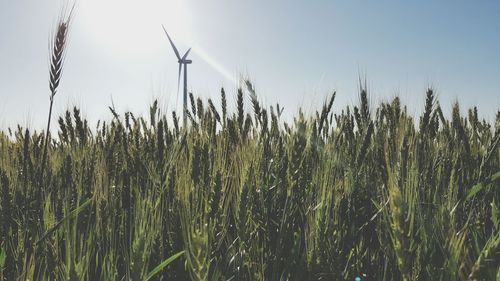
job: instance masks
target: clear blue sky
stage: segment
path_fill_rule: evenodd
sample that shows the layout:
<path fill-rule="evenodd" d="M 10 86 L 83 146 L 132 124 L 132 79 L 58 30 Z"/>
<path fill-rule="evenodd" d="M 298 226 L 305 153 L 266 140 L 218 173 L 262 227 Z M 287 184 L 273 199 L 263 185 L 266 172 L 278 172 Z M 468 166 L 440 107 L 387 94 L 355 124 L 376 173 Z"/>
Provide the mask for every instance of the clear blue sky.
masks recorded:
<path fill-rule="evenodd" d="M 267 105 L 284 104 L 287 116 L 294 115 L 300 106 L 309 113 L 320 105 L 331 92 L 337 91 L 336 110 L 357 102 L 358 75 L 366 76 L 373 105 L 399 94 L 412 113 L 419 114 L 422 109 L 426 87 L 432 85 L 436 90 L 441 103 L 448 111 L 453 101 L 459 100 L 463 111 L 476 104 L 482 117 L 492 120 L 500 105 L 500 1 L 339 1 L 259 0 L 245 1 L 223 0 L 202 1 L 174 0 L 82 0 L 78 5 L 71 32 L 70 43 L 60 89 L 55 99 L 55 115 L 61 114 L 68 106 L 78 105 L 91 121 L 111 118 L 107 106 L 113 101 L 119 111 L 129 110 L 144 114 L 155 97 L 159 99 L 164 110 L 179 109 L 182 99 L 176 97 L 177 83 L 177 62 L 159 24 L 165 24 L 179 48 L 196 47 L 190 57 L 194 62 L 189 68 L 189 89 L 198 96 L 220 100 L 220 87 L 225 86 L 229 102 L 234 102 L 236 86 L 229 77 L 248 77 L 254 82 L 260 99 Z M 17 124 L 42 127 L 47 117 L 48 101 L 48 42 L 61 6 L 61 0 L 39 1 L 0 1 L 0 129 Z"/>

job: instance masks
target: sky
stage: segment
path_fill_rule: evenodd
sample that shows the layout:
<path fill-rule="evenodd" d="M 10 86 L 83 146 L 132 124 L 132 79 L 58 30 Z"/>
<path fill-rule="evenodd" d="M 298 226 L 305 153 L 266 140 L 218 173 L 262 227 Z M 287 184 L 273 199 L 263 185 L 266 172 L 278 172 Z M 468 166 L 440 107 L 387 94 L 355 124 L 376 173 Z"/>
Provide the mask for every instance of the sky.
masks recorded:
<path fill-rule="evenodd" d="M 61 84 L 54 103 L 54 117 L 60 116 L 67 108 L 77 106 L 91 122 L 112 117 L 108 107 L 113 104 L 118 112 L 130 111 L 144 115 L 153 101 L 158 98 L 163 112 L 181 109 L 181 92 L 177 92 L 177 60 L 160 25 L 165 26 L 181 53 L 193 46 L 190 56 L 194 63 L 188 66 L 188 89 L 202 99 L 211 98 L 220 106 L 220 88 L 224 87 L 230 104 L 235 105 L 236 90 L 243 77 L 253 81 L 260 102 L 268 106 L 278 103 L 285 108 L 284 116 L 292 117 L 301 107 L 306 114 L 312 114 L 335 90 L 337 94 L 334 111 L 358 103 L 359 78 L 366 79 L 372 106 L 399 96 L 415 117 L 422 113 L 426 87 L 433 87 L 445 112 L 449 112 L 454 101 L 460 101 L 462 113 L 475 104 L 483 118 L 492 120 L 500 107 L 500 1 L 427 0 L 417 1 L 257 0 L 245 1 L 223 0 L 80 0 L 76 6 Z M 6 0 L 0 3 L 0 130 L 18 125 L 42 128 L 47 118 L 49 102 L 48 72 L 49 58 L 49 43 L 64 1 Z"/>

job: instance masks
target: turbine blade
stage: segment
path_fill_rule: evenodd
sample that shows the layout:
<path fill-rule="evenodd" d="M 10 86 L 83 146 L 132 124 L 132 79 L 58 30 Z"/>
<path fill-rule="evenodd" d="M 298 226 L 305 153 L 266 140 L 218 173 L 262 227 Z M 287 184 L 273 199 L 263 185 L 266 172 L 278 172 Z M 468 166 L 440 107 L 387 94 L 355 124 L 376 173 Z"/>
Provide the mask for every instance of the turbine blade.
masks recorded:
<path fill-rule="evenodd" d="M 182 58 L 183 62 L 184 61 L 190 52 L 191 50 L 191 48 L 189 48 Z"/>
<path fill-rule="evenodd" d="M 162 25 L 164 31 L 167 36 L 170 43 L 178 59 L 181 60 L 180 54 L 179 53 L 176 47 L 170 37 L 164 26 Z"/>

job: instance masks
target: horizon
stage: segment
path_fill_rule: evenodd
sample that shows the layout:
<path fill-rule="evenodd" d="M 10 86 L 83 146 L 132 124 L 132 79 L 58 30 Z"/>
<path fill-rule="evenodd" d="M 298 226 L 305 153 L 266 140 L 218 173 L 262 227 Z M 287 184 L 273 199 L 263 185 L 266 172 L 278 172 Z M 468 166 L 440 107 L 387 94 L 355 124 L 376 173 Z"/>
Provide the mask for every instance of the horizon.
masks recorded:
<path fill-rule="evenodd" d="M 254 84 L 259 99 L 265 107 L 278 103 L 284 107 L 284 118 L 292 118 L 300 108 L 311 116 L 333 92 L 337 91 L 334 112 L 358 103 L 358 78 L 367 80 L 370 102 L 373 107 L 397 95 L 415 118 L 422 112 L 427 86 L 434 89 L 445 114 L 449 114 L 453 102 L 459 101 L 462 114 L 470 107 L 477 106 L 481 118 L 493 121 L 500 106 L 500 95 L 494 85 L 500 74 L 500 22 L 495 18 L 500 10 L 500 3 L 482 2 L 476 5 L 465 1 L 432 3 L 428 1 L 408 4 L 386 1 L 379 3 L 353 3 L 345 1 L 302 3 L 285 1 L 240 3 L 220 0 L 209 3 L 175 0 L 167 2 L 148 0 L 144 2 L 109 0 L 98 6 L 95 0 L 79 1 L 74 16 L 60 89 L 55 97 L 53 120 L 75 105 L 91 123 L 112 118 L 108 108 L 113 102 L 119 114 L 125 111 L 144 114 L 154 99 L 159 99 L 160 108 L 168 114 L 175 109 L 178 113 L 182 103 L 181 90 L 177 96 L 177 60 L 161 27 L 164 23 L 181 53 L 193 46 L 190 57 L 193 61 L 189 68 L 188 87 L 196 97 L 213 99 L 216 105 L 220 102 L 220 87 L 225 88 L 230 108 L 234 108 L 237 82 L 241 77 L 248 78 Z M 64 0 L 33 4 L 26 0 L 0 4 L 0 35 L 4 39 L 0 47 L 1 68 L 0 79 L 0 124 L 3 129 L 20 125 L 42 129 L 46 120 L 49 103 L 48 75 L 49 41 Z M 57 128 L 54 121 L 51 128 Z"/>

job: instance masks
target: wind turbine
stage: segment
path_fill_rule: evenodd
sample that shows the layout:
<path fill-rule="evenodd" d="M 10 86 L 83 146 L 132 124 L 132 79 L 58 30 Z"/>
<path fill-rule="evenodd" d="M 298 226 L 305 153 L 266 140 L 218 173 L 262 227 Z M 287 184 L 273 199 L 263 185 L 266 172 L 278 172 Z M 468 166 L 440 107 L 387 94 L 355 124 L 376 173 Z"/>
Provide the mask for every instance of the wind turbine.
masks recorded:
<path fill-rule="evenodd" d="M 182 68 L 183 65 L 184 67 L 183 92 L 183 126 L 186 127 L 186 121 L 187 101 L 187 65 L 192 63 L 192 60 L 188 60 L 187 57 L 191 49 L 191 48 L 188 49 L 185 54 L 181 57 L 177 49 L 169 35 L 164 26 L 162 24 L 163 30 L 164 30 L 178 60 L 179 65 L 178 72 L 178 92 L 179 90 L 180 80 Z"/>

